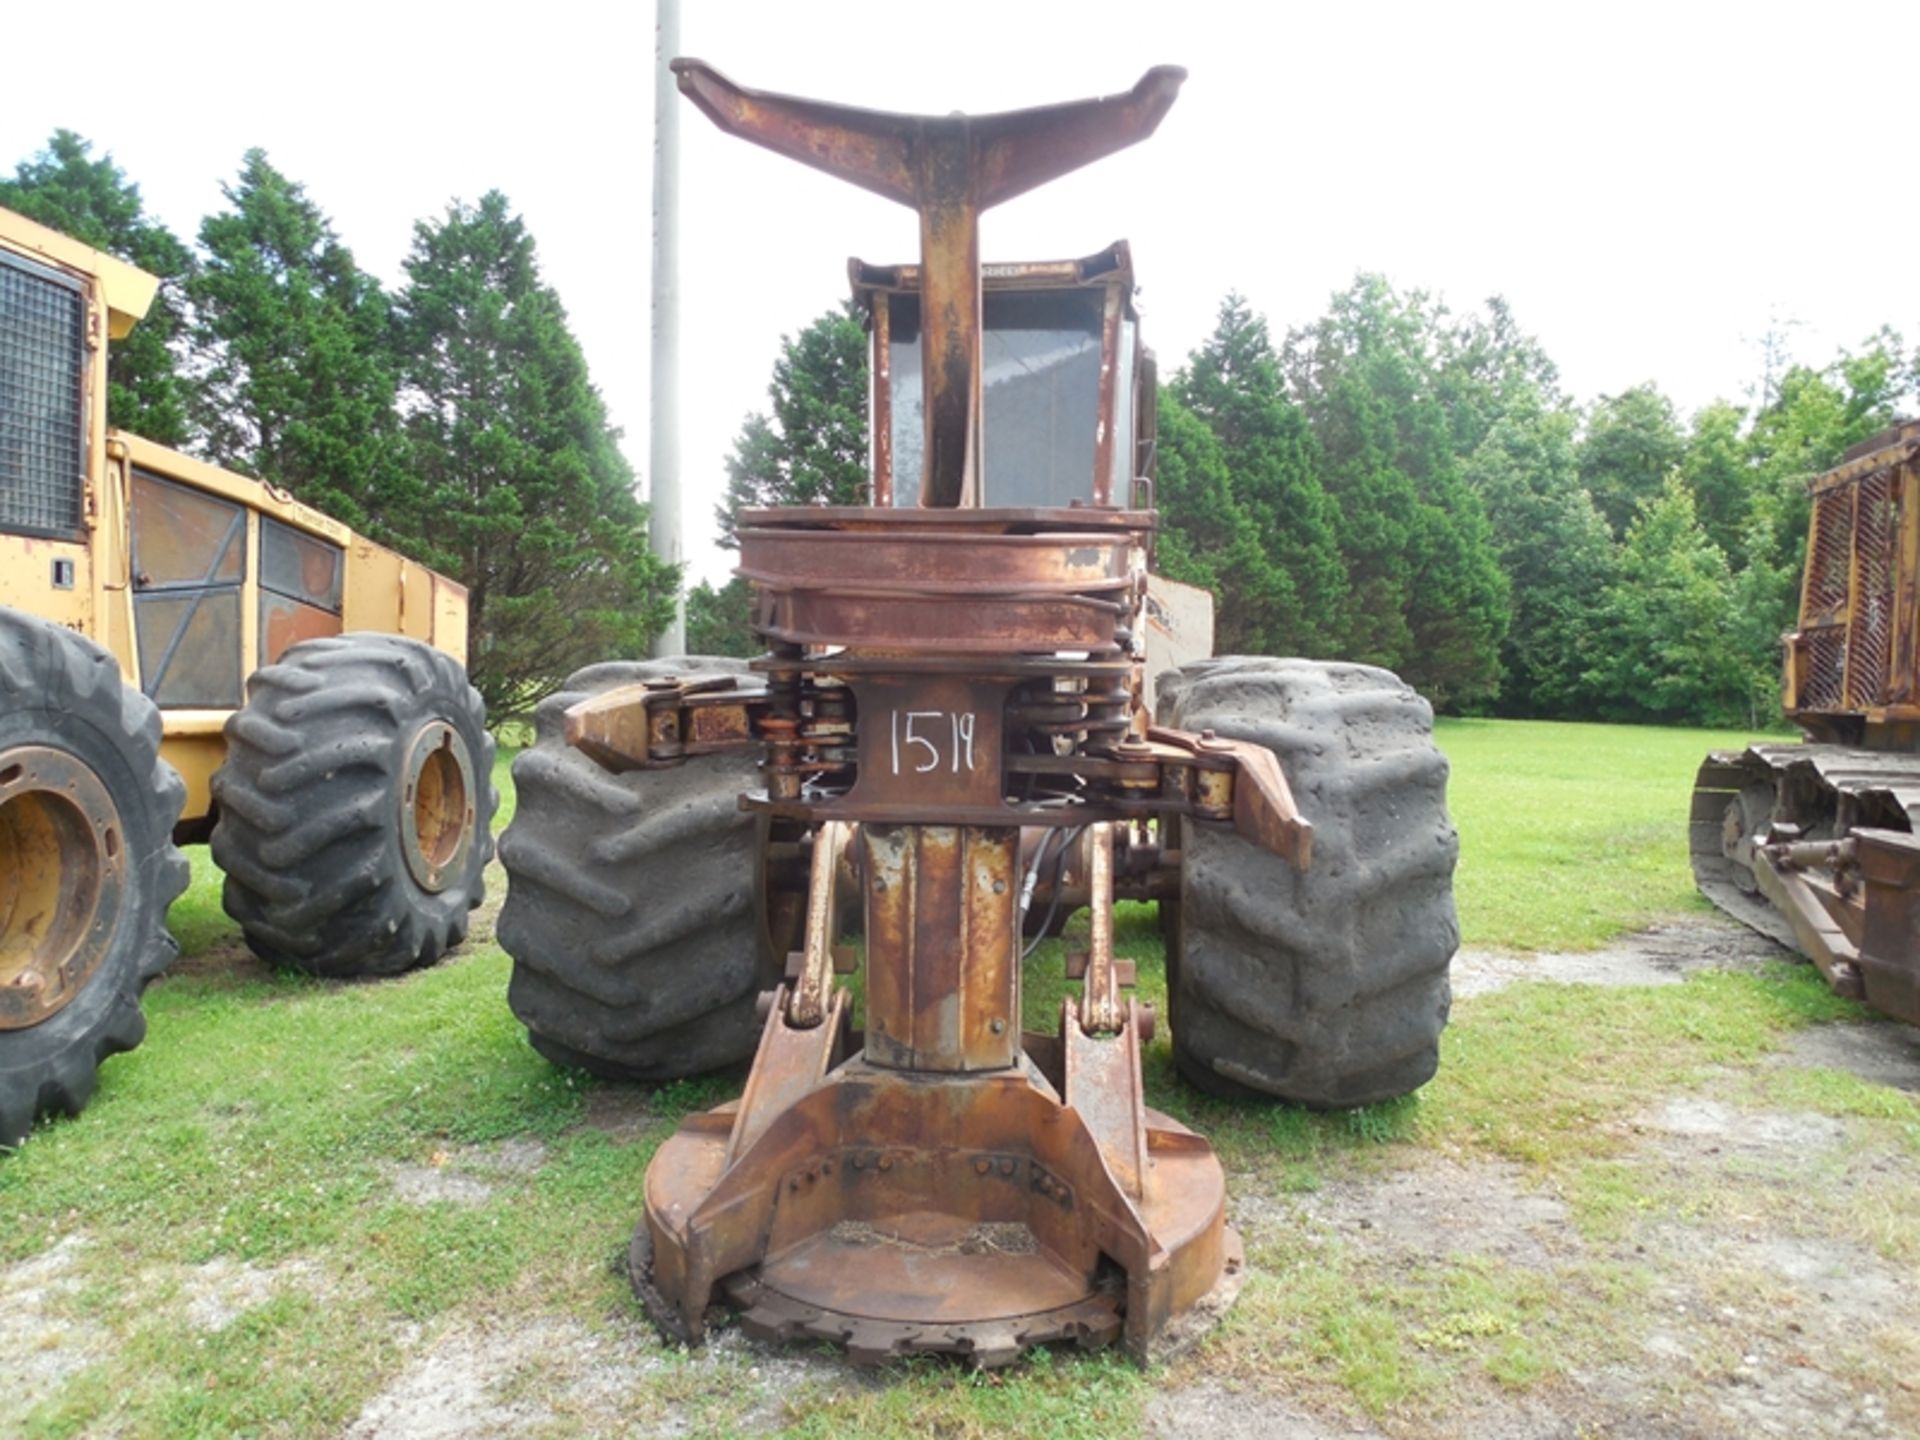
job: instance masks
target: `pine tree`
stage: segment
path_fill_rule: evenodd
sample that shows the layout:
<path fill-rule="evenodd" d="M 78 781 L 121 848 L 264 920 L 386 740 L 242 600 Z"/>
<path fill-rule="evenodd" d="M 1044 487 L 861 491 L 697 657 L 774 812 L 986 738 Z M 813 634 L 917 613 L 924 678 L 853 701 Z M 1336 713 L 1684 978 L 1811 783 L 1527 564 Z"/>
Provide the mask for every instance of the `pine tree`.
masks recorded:
<path fill-rule="evenodd" d="M 868 340 L 854 305 L 846 302 L 818 317 L 794 337 L 783 337 L 768 389 L 772 412 L 748 415 L 727 462 L 726 500 L 715 510 L 724 545 L 728 545 L 741 509 L 808 504 L 865 505 L 870 491 L 867 414 L 868 388 Z"/>
<path fill-rule="evenodd" d="M 703 581 L 687 594 L 686 639 L 688 654 L 750 657 L 759 654 L 764 648 L 754 637 L 751 627 L 752 590 L 743 578 L 736 577 L 717 588 Z"/>
<path fill-rule="evenodd" d="M 1670 474 L 1656 498 L 1643 505 L 1629 529 L 1604 605 L 1605 622 L 1587 676 L 1606 718 L 1676 724 L 1746 724 L 1753 710 L 1753 665 L 1733 640 L 1741 619 L 1733 578 L 1724 555 L 1700 527 L 1691 494 L 1676 474 Z"/>
<path fill-rule="evenodd" d="M 189 432 L 185 384 L 178 372 L 177 346 L 184 329 L 184 287 L 193 266 L 187 247 L 163 225 L 146 216 L 140 192 L 108 153 L 93 159 L 91 143 L 69 130 L 57 129 L 41 152 L 18 165 L 12 180 L 0 180 L 0 205 L 149 271 L 162 282 L 147 315 L 128 336 L 112 343 L 108 364 L 108 423 L 170 446 L 184 444 Z"/>
<path fill-rule="evenodd" d="M 496 719 L 526 713 L 573 669 L 598 660 L 641 654 L 670 615 L 677 575 L 654 559 L 648 547 L 645 509 L 558 296 L 541 280 L 534 240 L 504 196 L 492 191 L 475 206 L 452 205 L 439 221 L 417 223 L 396 312 L 407 466 L 424 490 L 409 517 L 418 546 L 470 588 L 470 676 Z"/>
<path fill-rule="evenodd" d="M 1319 454 L 1304 414 L 1289 401 L 1266 324 L 1238 294 L 1229 294 L 1220 305 L 1216 329 L 1170 385 L 1182 408 L 1174 410 L 1175 447 L 1182 413 L 1203 424 L 1216 444 L 1229 495 L 1205 502 L 1214 509 L 1233 508 L 1231 521 L 1222 513 L 1203 545 L 1212 555 L 1221 648 L 1291 655 L 1325 655 L 1334 650 L 1347 600 L 1346 574 L 1336 540 L 1338 518 L 1318 476 Z M 1182 506 L 1201 498 L 1182 496 L 1180 478 L 1168 476 L 1169 409 L 1161 409 L 1161 502 L 1173 530 L 1187 523 Z M 1232 529 L 1231 549 L 1215 549 L 1225 538 L 1219 523 Z"/>
<path fill-rule="evenodd" d="M 1221 653 L 1301 653 L 1301 606 L 1291 573 L 1273 561 L 1246 507 L 1237 498 L 1224 449 L 1212 430 L 1186 407 L 1176 390 L 1163 387 L 1158 410 L 1156 501 L 1160 520 L 1154 568 L 1168 578 L 1208 589 L 1215 599 L 1215 649 Z"/>
<path fill-rule="evenodd" d="M 1508 584 L 1495 556 L 1493 537 L 1481 500 L 1464 482 L 1453 446 L 1454 428 L 1438 379 L 1443 313 L 1417 292 L 1401 296 L 1379 277 L 1364 275 L 1334 297 L 1327 315 L 1310 327 L 1290 332 L 1282 358 L 1293 395 L 1307 415 L 1323 458 L 1321 478 L 1338 514 L 1337 533 L 1351 588 L 1344 652 L 1355 658 L 1390 667 L 1440 704 L 1467 708 L 1490 700 L 1499 689 L 1499 647 L 1510 618 Z"/>
<path fill-rule="evenodd" d="M 268 479 L 337 518 L 380 539 L 398 539 L 389 519 L 418 496 L 400 463 L 394 411 L 395 381 L 389 353 L 387 300 L 376 281 L 361 270 L 303 187 L 281 174 L 258 148 L 247 153 L 237 182 L 222 188 L 231 209 L 206 219 L 200 232 L 206 258 L 188 286 L 194 310 L 192 341 L 202 375 L 193 399 L 194 418 L 210 458 L 244 473 Z"/>
<path fill-rule="evenodd" d="M 1466 462 L 1464 475 L 1486 507 L 1500 564 L 1511 584 L 1512 620 L 1501 647 L 1503 676 L 1498 709 L 1513 715 L 1578 717 L 1591 697 L 1586 677 L 1602 618 L 1601 607 L 1612 572 L 1614 546 L 1607 526 L 1578 482 L 1573 441 L 1576 419 L 1567 409 L 1545 409 L 1536 397 L 1531 405 L 1518 401 L 1500 418 Z"/>

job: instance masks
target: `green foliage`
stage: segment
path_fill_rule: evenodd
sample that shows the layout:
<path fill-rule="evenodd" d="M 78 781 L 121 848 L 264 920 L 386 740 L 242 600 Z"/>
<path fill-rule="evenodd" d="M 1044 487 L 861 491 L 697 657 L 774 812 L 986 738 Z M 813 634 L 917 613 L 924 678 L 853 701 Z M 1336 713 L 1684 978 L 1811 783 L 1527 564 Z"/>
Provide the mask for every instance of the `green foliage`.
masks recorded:
<path fill-rule="evenodd" d="M 689 654 L 732 656 L 746 658 L 760 654 L 763 648 L 754 638 L 751 628 L 751 590 L 744 578 L 735 577 L 717 589 L 704 581 L 687 594 L 686 641 Z"/>
<path fill-rule="evenodd" d="M 1499 707 L 1510 714 L 1580 715 L 1591 695 L 1583 677 L 1596 637 L 1595 598 L 1606 590 L 1615 563 L 1610 535 L 1589 494 L 1579 485 L 1572 442 L 1576 418 L 1565 409 L 1543 409 L 1536 395 L 1525 395 L 1497 421 L 1467 459 L 1464 475 L 1486 508 L 1499 561 L 1511 584 L 1512 620 L 1501 649 L 1503 676 Z"/>
<path fill-rule="evenodd" d="M 1337 532 L 1352 595 L 1344 648 L 1348 656 L 1393 668 L 1441 705 L 1469 707 L 1492 699 L 1499 686 L 1499 648 L 1510 619 L 1509 585 L 1499 566 L 1484 506 L 1462 477 L 1442 376 L 1447 313 L 1418 291 L 1400 295 L 1380 276 L 1362 275 L 1334 298 L 1325 317 L 1289 335 L 1283 354 L 1293 393 L 1307 414 L 1325 462 L 1321 478 L 1337 509 Z"/>
<path fill-rule="evenodd" d="M 868 385 L 868 342 L 853 304 L 846 302 L 815 319 L 795 337 L 783 337 L 768 389 L 772 412 L 748 415 L 727 462 L 726 500 L 716 510 L 723 545 L 730 546 L 740 510 L 759 507 L 810 504 L 866 504 L 869 492 L 867 405 Z"/>
<path fill-rule="evenodd" d="M 1779 722 L 1779 635 L 1794 624 L 1811 477 L 1893 421 L 1920 387 L 1920 356 L 1885 329 L 1823 369 L 1787 364 L 1776 346 L 1766 402 L 1752 417 L 1725 401 L 1702 408 L 1686 426 L 1656 385 L 1643 384 L 1577 411 L 1560 391 L 1555 365 L 1498 297 L 1466 315 L 1363 274 L 1312 324 L 1292 331 L 1276 357 L 1264 322 L 1229 294 L 1214 332 L 1163 392 L 1158 452 L 1159 570 L 1215 594 L 1217 650 L 1342 656 L 1392 667 L 1445 710 L 1775 727 Z"/>
<path fill-rule="evenodd" d="M 193 268 L 189 251 L 169 229 L 146 216 L 140 192 L 108 153 L 93 159 L 91 143 L 69 130 L 56 129 L 43 150 L 18 164 L 12 180 L 0 179 L 0 205 L 153 273 L 161 282 L 150 310 L 129 336 L 112 343 L 108 365 L 108 420 L 112 424 L 166 445 L 177 446 L 188 440 L 187 387 L 178 370 L 177 347 L 185 327 L 183 288 Z"/>
<path fill-rule="evenodd" d="M 1617 537 L 1623 536 L 1641 507 L 1658 497 L 1670 473 L 1680 461 L 1687 446 L 1671 401 L 1649 382 L 1613 396 L 1602 397 L 1591 409 L 1579 451 L 1580 479 Z"/>
<path fill-rule="evenodd" d="M 1735 618 L 1735 591 L 1727 558 L 1700 527 L 1692 495 L 1677 474 L 1669 477 L 1657 499 L 1642 508 L 1629 530 L 1603 604 L 1605 627 L 1588 674 L 1605 716 L 1677 724 L 1698 718 L 1713 724 L 1734 724 L 1749 720 L 1748 676 L 1727 636 Z"/>
<path fill-rule="evenodd" d="M 576 667 L 599 660 L 640 653 L 669 616 L 676 575 L 650 554 L 644 508 L 558 296 L 541 279 L 533 237 L 497 190 L 474 206 L 452 205 L 439 221 L 418 223 L 395 313 L 406 463 L 421 493 L 407 523 L 408 539 L 470 588 L 470 675 L 495 720 L 524 714 Z"/>
<path fill-rule="evenodd" d="M 864 505 L 870 498 L 868 431 L 868 340 L 857 310 L 849 301 L 827 311 L 794 336 L 783 336 L 768 388 L 770 413 L 755 412 L 746 417 L 727 462 L 726 498 L 715 510 L 721 545 L 732 548 L 741 511 L 752 508 L 801 505 Z M 690 654 L 752 656 L 763 649 L 751 630 L 751 592 L 745 580 L 736 578 L 717 588 L 703 583 L 687 595 L 687 643 Z"/>
<path fill-rule="evenodd" d="M 204 220 L 200 236 L 205 258 L 187 286 L 193 308 L 192 341 L 199 372 L 191 407 L 205 450 L 219 464 L 272 481 L 312 505 L 380 539 L 398 538 L 395 515 L 408 513 L 420 499 L 402 464 L 395 405 L 395 378 L 387 347 L 388 303 L 376 280 L 362 271 L 304 188 L 275 169 L 260 148 L 246 154 L 237 182 L 222 187 L 229 209 Z"/>
<path fill-rule="evenodd" d="M 1171 383 L 1172 400 L 1161 405 L 1160 496 L 1170 532 L 1180 532 L 1171 556 L 1188 574 L 1168 570 L 1170 577 L 1218 587 L 1235 598 L 1218 618 L 1221 648 L 1255 653 L 1330 654 L 1341 636 L 1347 581 L 1336 539 L 1338 518 L 1320 480 L 1316 441 L 1301 410 L 1289 401 L 1266 324 L 1234 293 L 1222 302 L 1214 332 Z"/>

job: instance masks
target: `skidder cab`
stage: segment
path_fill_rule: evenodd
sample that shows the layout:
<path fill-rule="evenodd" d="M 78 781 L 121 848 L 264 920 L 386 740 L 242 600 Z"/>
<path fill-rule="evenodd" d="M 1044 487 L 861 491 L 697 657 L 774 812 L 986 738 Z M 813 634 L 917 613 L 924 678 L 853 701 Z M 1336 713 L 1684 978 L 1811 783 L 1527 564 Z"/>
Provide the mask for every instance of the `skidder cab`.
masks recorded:
<path fill-rule="evenodd" d="M 1159 67 L 1123 95 L 982 118 L 893 116 L 741 89 L 698 61 L 675 61 L 681 87 L 721 128 L 916 208 L 922 220 L 919 265 L 851 268 L 872 334 L 872 504 L 746 511 L 736 536 L 767 653 L 741 673 L 707 660 L 586 670 L 540 718 L 540 743 L 521 761 L 522 812 L 501 851 L 513 880 L 500 934 L 517 962 L 511 998 L 543 1052 L 606 1073 L 657 1078 L 754 1054 L 743 1097 L 685 1122 L 649 1166 L 631 1271 L 652 1316 L 674 1335 L 697 1340 L 723 1296 L 761 1336 L 834 1340 L 859 1360 L 933 1349 L 996 1365 L 1056 1339 L 1155 1354 L 1184 1314 L 1222 1309 L 1241 1277 L 1220 1163 L 1206 1140 L 1144 1104 L 1140 1054 L 1156 1027 L 1112 941 L 1116 898 L 1161 899 L 1203 984 L 1174 983 L 1176 1048 L 1186 1012 L 1203 1047 L 1220 1003 L 1203 982 L 1244 965 L 1211 957 L 1217 901 L 1189 893 L 1178 836 L 1209 832 L 1280 891 L 1309 867 L 1315 842 L 1270 740 L 1152 725 L 1144 702 L 1154 380 L 1137 332 L 1125 245 L 1079 261 L 982 267 L 977 252 L 980 211 L 1148 136 L 1173 102 L 1185 72 Z M 1444 919 L 1437 1002 L 1382 1092 L 1371 1054 L 1337 1075 L 1314 1046 L 1259 1034 L 1262 1007 L 1294 999 L 1246 996 L 1244 1037 L 1180 1055 L 1201 1084 L 1352 1104 L 1424 1081 L 1444 1010 L 1453 840 L 1440 811 Z M 1092 927 L 1054 1030 L 1022 1032 L 1023 936 L 1084 905 Z M 1271 984 L 1366 1021 L 1365 1003 L 1317 996 L 1282 965 Z M 836 973 L 864 965 L 864 1028 Z M 1206 661 L 1178 677 L 1188 701 L 1217 684 Z M 835 945 L 848 914 L 861 916 L 864 961 Z M 710 899 L 703 870 L 730 853 L 735 872 Z M 1359 706 L 1383 672 L 1343 666 Z M 650 868 L 661 894 L 620 901 Z M 1393 704 L 1425 707 L 1394 681 Z"/>

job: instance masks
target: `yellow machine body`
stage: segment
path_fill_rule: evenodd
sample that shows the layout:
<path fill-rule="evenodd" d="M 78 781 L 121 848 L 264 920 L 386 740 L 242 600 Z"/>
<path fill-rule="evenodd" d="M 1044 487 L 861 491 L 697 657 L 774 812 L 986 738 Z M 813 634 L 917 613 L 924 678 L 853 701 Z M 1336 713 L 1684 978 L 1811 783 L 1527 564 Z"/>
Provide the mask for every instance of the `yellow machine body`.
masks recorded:
<path fill-rule="evenodd" d="M 355 630 L 419 638 L 465 663 L 469 601 L 465 587 L 364 537 L 277 488 L 106 425 L 108 345 L 144 317 L 159 287 L 154 276 L 9 211 L 0 208 L 0 280 L 17 284 L 23 303 L 0 307 L 0 324 L 53 322 L 72 337 L 77 393 L 50 389 L 68 376 L 50 372 L 50 388 L 24 402 L 73 409 L 81 468 L 71 493 L 0 497 L 0 604 L 68 626 L 112 652 L 129 684 L 151 697 L 163 712 L 164 756 L 187 782 L 182 831 L 203 833 L 211 811 L 210 780 L 224 757 L 223 726 L 244 699 L 245 678 L 300 640 Z"/>

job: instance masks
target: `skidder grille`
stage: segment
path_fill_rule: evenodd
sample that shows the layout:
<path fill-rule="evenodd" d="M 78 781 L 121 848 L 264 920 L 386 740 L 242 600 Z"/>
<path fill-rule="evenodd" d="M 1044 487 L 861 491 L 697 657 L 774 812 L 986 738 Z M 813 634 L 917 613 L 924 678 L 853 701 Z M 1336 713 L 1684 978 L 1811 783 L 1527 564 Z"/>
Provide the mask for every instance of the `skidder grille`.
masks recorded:
<path fill-rule="evenodd" d="M 0 252 L 0 530 L 67 537 L 79 533 L 84 462 L 82 433 L 83 299 L 77 287 L 58 274 Z"/>

